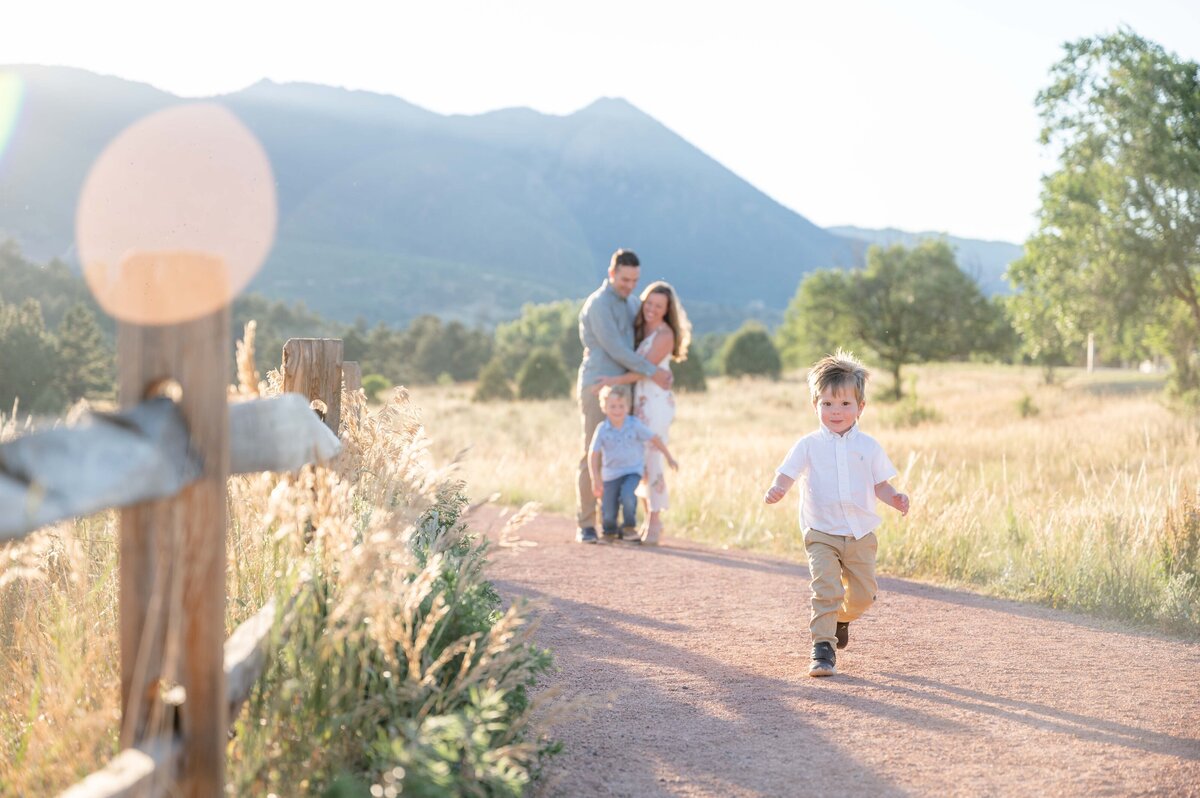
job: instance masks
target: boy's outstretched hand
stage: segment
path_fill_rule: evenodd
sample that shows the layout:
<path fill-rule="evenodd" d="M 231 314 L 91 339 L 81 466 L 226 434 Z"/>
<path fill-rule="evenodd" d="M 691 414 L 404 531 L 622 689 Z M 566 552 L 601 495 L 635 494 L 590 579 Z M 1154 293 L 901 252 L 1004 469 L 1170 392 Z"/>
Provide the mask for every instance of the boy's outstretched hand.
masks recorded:
<path fill-rule="evenodd" d="M 764 497 L 765 504 L 774 504 L 781 500 L 787 492 L 787 488 L 782 487 L 778 485 L 772 485 L 767 491 Z"/>
<path fill-rule="evenodd" d="M 902 516 L 906 516 L 910 506 L 910 501 L 908 495 L 903 493 L 897 493 L 892 498 L 891 504 L 896 509 L 901 512 Z"/>

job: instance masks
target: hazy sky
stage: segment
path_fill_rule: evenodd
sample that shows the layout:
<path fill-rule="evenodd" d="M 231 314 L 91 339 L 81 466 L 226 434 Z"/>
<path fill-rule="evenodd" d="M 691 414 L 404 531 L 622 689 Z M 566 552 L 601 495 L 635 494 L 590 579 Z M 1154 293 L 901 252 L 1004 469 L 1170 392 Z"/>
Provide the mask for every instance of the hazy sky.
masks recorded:
<path fill-rule="evenodd" d="M 468 2 L 211 0 L 188 7 L 177 2 L 17 0 L 0 13 L 0 58 L 6 62 L 70 65 L 141 81 L 185 97 L 236 91 L 264 77 L 277 81 L 306 81 L 394 94 L 436 112 L 472 114 L 503 107 L 527 106 L 546 113 L 568 114 L 603 96 L 624 97 L 783 204 L 820 224 L 946 231 L 955 235 L 1020 242 L 1032 231 L 1041 174 L 1052 166 L 1036 142 L 1038 121 L 1032 102 L 1066 41 L 1127 26 L 1186 58 L 1200 60 L 1200 1 L 1021 0 L 816 3 L 799 0 L 742 0 L 724 3 L 539 0 L 472 0 Z"/>

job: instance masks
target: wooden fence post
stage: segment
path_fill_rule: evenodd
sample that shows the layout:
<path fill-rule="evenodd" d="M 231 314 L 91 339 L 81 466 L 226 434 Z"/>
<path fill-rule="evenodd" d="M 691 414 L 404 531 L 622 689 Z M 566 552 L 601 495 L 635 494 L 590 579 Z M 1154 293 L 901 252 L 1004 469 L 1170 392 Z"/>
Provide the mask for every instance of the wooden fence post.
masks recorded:
<path fill-rule="evenodd" d="M 227 387 L 230 375 L 229 310 L 225 308 L 199 320 L 166 326 L 145 326 L 123 323 L 118 326 L 119 383 L 122 407 L 131 407 L 171 382 L 177 383 L 178 399 L 193 449 L 203 462 L 203 477 L 171 499 L 148 502 L 122 510 L 120 556 L 120 624 L 123 721 L 121 747 L 131 747 L 147 737 L 177 730 L 184 748 L 180 777 L 183 796 L 220 796 L 224 790 L 224 751 L 229 731 L 224 687 L 226 483 L 229 468 Z"/>
<path fill-rule="evenodd" d="M 326 407 L 323 420 L 336 435 L 340 429 L 343 353 L 343 341 L 339 339 L 292 338 L 288 340 L 283 347 L 283 391 L 301 393 L 310 400 L 320 400 Z"/>

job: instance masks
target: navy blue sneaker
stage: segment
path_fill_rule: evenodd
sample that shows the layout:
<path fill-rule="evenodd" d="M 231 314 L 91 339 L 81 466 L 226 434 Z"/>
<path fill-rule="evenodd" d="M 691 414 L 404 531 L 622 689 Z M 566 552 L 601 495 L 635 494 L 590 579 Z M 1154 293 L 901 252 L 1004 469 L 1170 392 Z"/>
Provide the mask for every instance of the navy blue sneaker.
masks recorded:
<path fill-rule="evenodd" d="M 585 527 L 577 530 L 576 541 L 580 543 L 588 543 L 593 544 L 597 543 L 598 538 L 594 527 Z"/>
<path fill-rule="evenodd" d="M 848 646 L 849 633 L 848 635 L 849 622 L 837 622 L 835 631 L 836 645 L 836 649 L 844 649 Z"/>
<path fill-rule="evenodd" d="M 815 677 L 824 677 L 836 675 L 836 655 L 831 645 L 827 642 L 821 642 L 814 645 L 812 651 L 809 675 Z"/>

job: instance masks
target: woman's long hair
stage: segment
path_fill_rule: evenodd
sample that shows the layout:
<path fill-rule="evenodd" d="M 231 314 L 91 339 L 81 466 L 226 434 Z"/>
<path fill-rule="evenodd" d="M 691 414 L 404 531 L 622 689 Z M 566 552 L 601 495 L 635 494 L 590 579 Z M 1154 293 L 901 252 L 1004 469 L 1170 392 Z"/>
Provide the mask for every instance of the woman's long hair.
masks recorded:
<path fill-rule="evenodd" d="M 674 332 L 674 344 L 672 356 L 675 361 L 685 361 L 691 340 L 692 329 L 686 313 L 674 289 L 669 283 L 660 280 L 652 283 L 645 288 L 639 297 L 643 303 L 653 293 L 663 294 L 667 300 L 667 308 L 664 321 Z M 635 319 L 635 346 L 645 339 L 645 319 L 640 307 Z"/>

